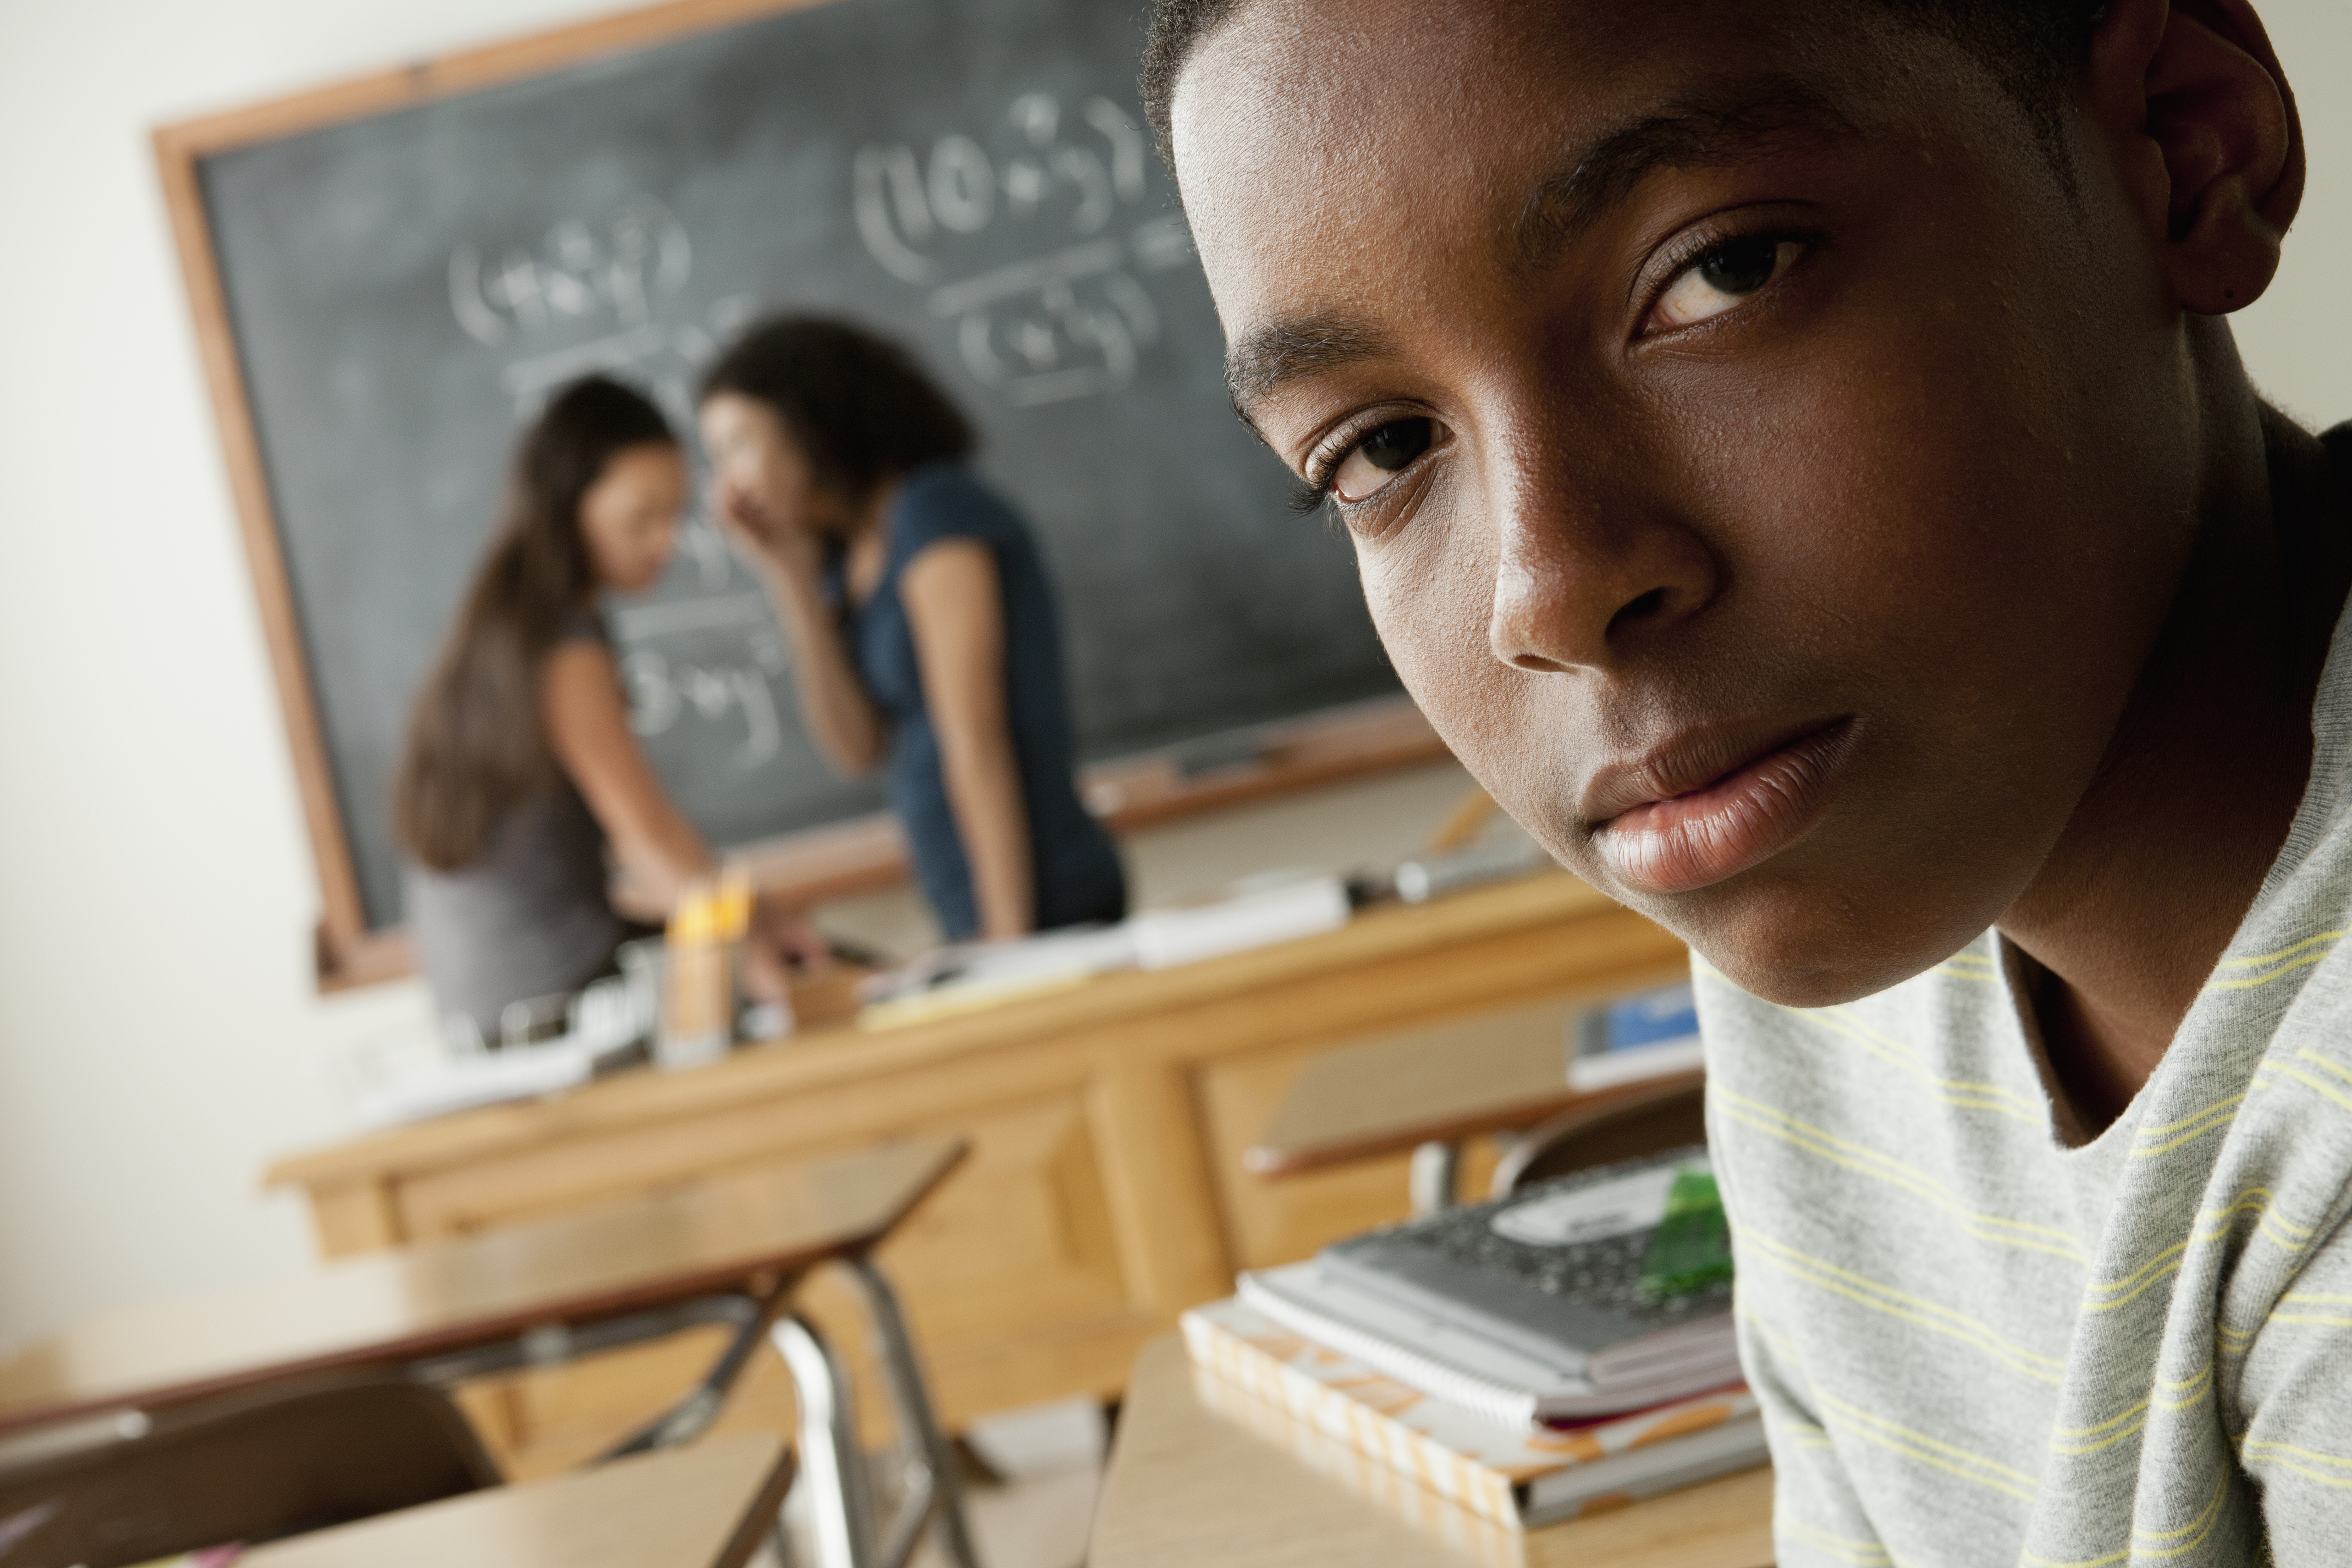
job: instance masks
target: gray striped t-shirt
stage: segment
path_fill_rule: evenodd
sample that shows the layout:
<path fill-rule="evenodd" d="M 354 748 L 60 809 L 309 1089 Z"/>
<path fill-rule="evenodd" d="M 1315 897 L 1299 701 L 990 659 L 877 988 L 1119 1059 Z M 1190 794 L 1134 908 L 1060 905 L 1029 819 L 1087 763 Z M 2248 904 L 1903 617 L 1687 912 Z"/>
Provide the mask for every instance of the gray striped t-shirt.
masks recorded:
<path fill-rule="evenodd" d="M 2316 702 L 2314 773 L 2283 853 L 2159 1067 L 2120 1120 L 2085 1146 L 2060 1141 L 2005 949 L 1990 934 L 1923 976 L 1851 1005 L 1801 1011 L 1761 1003 L 1700 963 L 1696 986 L 1708 1053 L 1710 1135 L 1734 1226 L 1742 1351 L 1766 1412 L 1777 1476 L 1776 1529 L 1782 1564 L 2011 1565 L 2236 1564 L 2352 1563 L 2352 949 L 2338 949 L 2352 919 L 2352 637 L 2340 622 Z"/>

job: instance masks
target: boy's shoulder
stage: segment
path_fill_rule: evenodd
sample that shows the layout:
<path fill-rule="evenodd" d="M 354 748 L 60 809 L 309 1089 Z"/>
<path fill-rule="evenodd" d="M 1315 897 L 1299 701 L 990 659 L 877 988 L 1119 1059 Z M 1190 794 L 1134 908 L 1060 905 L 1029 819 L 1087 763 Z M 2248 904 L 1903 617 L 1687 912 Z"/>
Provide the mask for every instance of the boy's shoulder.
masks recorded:
<path fill-rule="evenodd" d="M 1852 1537 L 1865 1519 L 1894 1538 L 1940 1530 L 1958 1509 L 2050 1561 L 2097 1560 L 2133 1541 L 2135 1496 L 2163 1528 L 2202 1531 L 2194 1562 L 2238 1561 L 2255 1538 L 2326 1540 L 2352 1477 L 2352 1410 L 2339 1397 L 2352 1345 L 2352 953 L 2343 943 L 2352 915 L 2340 901 L 2305 901 L 2295 913 L 2320 930 L 2231 952 L 2252 962 L 2222 970 L 2208 991 L 2163 1067 L 2121 1120 L 2080 1148 L 2062 1143 L 1991 937 L 1899 986 L 1843 1007 L 1799 1010 L 1769 1005 L 1701 967 L 1697 987 L 1709 1054 L 1710 1140 L 1732 1217 L 1751 1375 L 1791 1443 L 1775 1442 L 1790 1521 Z M 1968 1459 L 1958 1481 L 1933 1456 Z M 2300 874 L 2320 873 L 2332 842 Z M 1926 1435 L 1889 1448 L 1888 1433 Z M 1836 1441 L 1816 1452 L 1807 1430 Z"/>

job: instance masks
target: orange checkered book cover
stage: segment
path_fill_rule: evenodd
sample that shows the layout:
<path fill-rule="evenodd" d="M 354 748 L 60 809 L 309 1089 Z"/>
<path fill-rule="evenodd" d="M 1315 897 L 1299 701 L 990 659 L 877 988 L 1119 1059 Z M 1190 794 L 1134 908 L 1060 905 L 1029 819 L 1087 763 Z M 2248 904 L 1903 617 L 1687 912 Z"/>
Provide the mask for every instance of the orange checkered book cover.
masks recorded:
<path fill-rule="evenodd" d="M 1302 1437 L 1337 1442 L 1475 1515 L 1508 1526 L 1546 1523 L 1586 1514 L 1765 1462 L 1765 1441 L 1755 1399 L 1744 1384 L 1570 1428 L 1510 1427 L 1426 1395 L 1272 1322 L 1235 1299 L 1186 1311 L 1181 1321 L 1192 1362 L 1232 1390 L 1282 1412 Z"/>

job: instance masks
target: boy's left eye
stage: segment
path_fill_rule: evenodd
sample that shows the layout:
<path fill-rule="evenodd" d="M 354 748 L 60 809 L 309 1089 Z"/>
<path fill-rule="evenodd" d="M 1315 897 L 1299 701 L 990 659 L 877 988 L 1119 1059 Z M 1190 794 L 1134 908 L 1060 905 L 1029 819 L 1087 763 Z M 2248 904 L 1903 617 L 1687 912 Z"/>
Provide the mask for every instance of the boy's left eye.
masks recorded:
<path fill-rule="evenodd" d="M 1369 499 L 1435 443 L 1439 432 L 1434 421 L 1426 417 L 1411 417 L 1384 424 L 1367 433 L 1336 465 L 1328 483 L 1342 501 L 1352 504 Z"/>
<path fill-rule="evenodd" d="M 1652 310 L 1652 330 L 1666 330 L 1691 325 L 1727 312 L 1768 286 L 1788 269 L 1803 249 L 1800 240 L 1765 235 L 1734 239 L 1717 246 L 1692 261 L 1673 279 Z"/>

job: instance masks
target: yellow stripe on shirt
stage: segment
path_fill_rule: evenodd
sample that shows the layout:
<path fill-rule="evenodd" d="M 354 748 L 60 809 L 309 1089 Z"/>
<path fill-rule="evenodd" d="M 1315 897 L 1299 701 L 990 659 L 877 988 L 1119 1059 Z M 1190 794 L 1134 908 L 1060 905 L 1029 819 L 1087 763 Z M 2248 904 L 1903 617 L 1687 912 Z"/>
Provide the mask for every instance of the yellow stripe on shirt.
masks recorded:
<path fill-rule="evenodd" d="M 2222 1130 L 2231 1125 L 2246 1095 L 2243 1090 L 2206 1107 L 2189 1116 L 2162 1125 L 2140 1128 L 2135 1134 L 2134 1160 L 2149 1158 L 2168 1152 L 2211 1131 Z"/>
<path fill-rule="evenodd" d="M 1852 1007 L 1836 1007 L 1822 1009 L 1781 1008 L 1789 1016 L 1848 1040 L 1930 1088 L 1943 1100 L 1960 1109 L 1987 1110 L 2038 1124 L 2044 1116 L 2040 1101 L 2002 1086 L 1988 1082 L 1941 1078 L 1931 1071 L 1913 1047 L 1868 1026 Z"/>
<path fill-rule="evenodd" d="M 2352 1110 L 2352 1098 L 2321 1079 L 2273 1058 L 2263 1061 L 2256 1069 L 2255 1087 L 2265 1086 L 2266 1075 L 2274 1074 L 2285 1077 L 2313 1090 L 2347 1110 Z M 2333 1064 L 2315 1056 L 2306 1049 L 2296 1053 L 2333 1068 Z"/>
<path fill-rule="evenodd" d="M 2150 1401 L 2145 1399 L 2105 1422 L 2084 1428 L 2054 1428 L 2050 1446 L 2052 1452 L 2064 1455 L 2082 1455 L 2100 1451 L 2144 1429 Z M 2095 1439 L 2076 1442 L 2061 1441 L 2073 1438 Z"/>
<path fill-rule="evenodd" d="M 2326 931 L 2268 953 L 2241 957 L 2225 957 L 2216 968 L 2220 971 L 2266 971 L 2260 973 L 2244 973 L 2210 981 L 2202 989 L 2208 992 L 2231 992 L 2261 988 L 2286 975 L 2324 961 L 2346 932 L 2343 929 Z"/>
<path fill-rule="evenodd" d="M 1960 1220 L 1971 1236 L 2000 1245 L 2053 1255 L 2079 1264 L 2084 1259 L 2080 1243 L 2065 1230 L 1968 1208 L 1937 1180 L 1891 1156 L 1846 1140 L 1736 1091 L 1718 1080 L 1709 1084 L 1708 1095 L 1728 1118 L 1832 1163 L 1869 1175 L 1911 1194 Z"/>
<path fill-rule="evenodd" d="M 2133 1546 L 2092 1558 L 2069 1561 L 2052 1559 L 2027 1551 L 2021 1559 L 2037 1568 L 2101 1568 L 2127 1559 L 2158 1561 L 2182 1556 L 2202 1546 L 2219 1521 L 2221 1505 L 2227 1495 L 2229 1474 L 2225 1470 L 2218 1479 L 2213 1494 L 2198 1516 L 2183 1525 L 2168 1531 L 2154 1531 L 2135 1527 Z M 2142 1542 L 2170 1543 L 2150 1545 Z"/>
<path fill-rule="evenodd" d="M 2167 1395 L 2146 1398 L 2105 1421 L 2084 1428 L 2053 1428 L 2051 1450 L 2063 1455 L 2080 1455 L 2097 1452 L 2144 1429 L 2147 1412 L 2154 1406 L 2175 1412 L 2193 1406 L 2206 1398 L 2212 1391 L 2212 1371 L 2210 1365 L 2190 1378 L 2161 1381 Z M 2086 1439 L 2079 1442 L 2065 1442 L 2059 1439 Z"/>
<path fill-rule="evenodd" d="M 1743 1226 L 1738 1234 L 1739 1244 L 1799 1280 L 1883 1314 L 1961 1342 L 2016 1372 L 2053 1386 L 2059 1382 L 2064 1358 L 2039 1353 L 2011 1342 L 1981 1321 L 1806 1253 L 1761 1232 L 1751 1226 Z"/>
<path fill-rule="evenodd" d="M 2200 1228 L 2187 1240 L 2168 1245 L 2127 1275 L 2113 1280 L 2095 1282 L 2086 1288 L 2083 1311 L 2105 1313 L 2131 1302 L 2161 1279 L 2179 1271 L 2190 1246 L 2219 1240 L 2230 1233 L 2233 1217 L 2247 1211 L 2256 1215 L 2256 1235 L 2289 1253 L 2303 1250 L 2314 1231 L 2277 1214 L 2268 1187 L 2251 1186 L 2242 1190 L 2229 1205 L 2200 1213 Z"/>
<path fill-rule="evenodd" d="M 1828 1424 L 1895 1454 L 2030 1502 L 2033 1500 L 2039 1489 L 2034 1478 L 2012 1467 L 1887 1420 L 1846 1401 L 1824 1394 L 1822 1399 L 1824 1417 Z"/>
<path fill-rule="evenodd" d="M 1995 959 L 1990 955 L 1964 951 L 1934 966 L 1933 973 L 1951 977 L 1980 982 L 1998 983 L 2001 975 Z"/>
<path fill-rule="evenodd" d="M 2281 1468 L 2326 1486 L 2352 1489 L 2352 1458 L 2333 1455 L 2280 1440 L 2247 1441 L 2240 1448 L 2242 1465 L 2255 1458 L 2271 1458 Z"/>
<path fill-rule="evenodd" d="M 2288 1306 L 2308 1309 L 2352 1307 L 2352 1295 L 2320 1292 L 2293 1291 L 2284 1294 L 2265 1322 L 2326 1327 L 2352 1327 L 2352 1313 L 2318 1310 L 2287 1310 Z"/>
<path fill-rule="evenodd" d="M 2139 1557 L 2160 1560 L 2182 1555 L 2202 1545 L 2218 1523 L 2230 1484 L 2231 1474 L 2225 1468 L 2217 1477 L 2213 1495 L 2200 1513 L 2186 1524 L 2166 1531 L 2134 1528 L 2136 1554 Z M 2172 1543 L 2160 1548 L 2137 1545 L 2143 1541 Z"/>
<path fill-rule="evenodd" d="M 1778 1523 L 1778 1529 L 1790 1537 L 1863 1568 L 1871 1568 L 1879 1564 L 1898 1564 L 1888 1548 L 1876 1542 L 1839 1536 L 1798 1521 L 1784 1521 Z"/>

